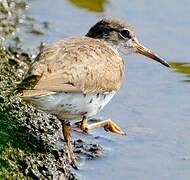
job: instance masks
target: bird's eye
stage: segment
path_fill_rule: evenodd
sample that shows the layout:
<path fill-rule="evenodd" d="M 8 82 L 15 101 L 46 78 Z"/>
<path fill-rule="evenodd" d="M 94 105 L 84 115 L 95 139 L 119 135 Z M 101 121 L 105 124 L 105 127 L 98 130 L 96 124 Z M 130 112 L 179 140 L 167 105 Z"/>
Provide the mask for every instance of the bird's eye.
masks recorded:
<path fill-rule="evenodd" d="M 124 39 L 128 39 L 132 38 L 131 32 L 129 30 L 125 29 L 126 30 L 121 30 L 119 34 L 120 34 L 120 36 Z"/>

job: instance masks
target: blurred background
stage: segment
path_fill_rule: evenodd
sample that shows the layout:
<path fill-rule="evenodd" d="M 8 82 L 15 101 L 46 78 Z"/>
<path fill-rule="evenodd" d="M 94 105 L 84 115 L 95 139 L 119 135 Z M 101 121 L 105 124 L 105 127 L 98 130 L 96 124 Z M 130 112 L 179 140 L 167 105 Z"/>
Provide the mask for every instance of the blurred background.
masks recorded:
<path fill-rule="evenodd" d="M 84 136 L 73 132 L 72 135 L 73 140 L 80 137 L 89 143 L 97 143 L 104 147 L 104 150 L 98 158 L 92 159 L 80 156 L 79 163 L 80 170 L 75 172 L 81 179 L 92 180 L 108 180 L 112 179 L 129 180 L 169 180 L 190 179 L 189 165 L 190 161 L 190 93 L 190 28 L 190 0 L 185 0 L 181 1 L 155 0 L 150 1 L 146 0 L 137 1 L 121 0 L 53 0 L 33 0 L 28 2 L 27 14 L 32 18 L 28 20 L 28 25 L 18 31 L 22 36 L 25 49 L 34 50 L 43 42 L 47 44 L 72 36 L 78 36 L 85 35 L 91 26 L 104 17 L 114 17 L 119 18 L 127 22 L 134 27 L 139 41 L 154 52 L 165 58 L 173 67 L 169 69 L 145 57 L 138 55 L 132 55 L 124 58 L 125 64 L 125 77 L 124 82 L 120 90 L 109 104 L 97 117 L 103 119 L 110 118 L 124 130 L 129 135 L 125 137 L 105 132 L 103 129 L 92 130 L 89 135 Z"/>

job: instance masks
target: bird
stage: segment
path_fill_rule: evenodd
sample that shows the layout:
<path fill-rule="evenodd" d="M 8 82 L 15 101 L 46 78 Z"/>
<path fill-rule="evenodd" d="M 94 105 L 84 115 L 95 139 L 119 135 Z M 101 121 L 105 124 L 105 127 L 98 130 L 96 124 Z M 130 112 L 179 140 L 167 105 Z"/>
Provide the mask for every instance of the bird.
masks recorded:
<path fill-rule="evenodd" d="M 79 126 L 82 131 L 87 132 L 92 129 L 102 127 L 107 131 L 123 135 L 127 134 L 115 123 L 110 119 L 103 120 L 89 125 L 87 121 L 92 117 L 102 110 L 120 88 L 124 77 L 124 63 L 123 56 L 127 56 L 133 54 L 140 54 L 158 62 L 167 67 L 171 67 L 164 59 L 157 55 L 141 44 L 139 43 L 134 30 L 127 22 L 116 18 L 103 18 L 90 28 L 85 36 L 75 36 L 58 41 L 44 47 L 39 53 L 27 72 L 25 77 L 16 89 L 21 93 L 20 97 L 26 102 L 47 113 L 49 113 L 55 116 L 61 121 L 64 139 L 66 141 L 70 157 L 71 166 L 76 167 L 77 162 L 72 147 L 70 134 L 70 130 L 68 123 L 73 120 L 80 120 Z"/>

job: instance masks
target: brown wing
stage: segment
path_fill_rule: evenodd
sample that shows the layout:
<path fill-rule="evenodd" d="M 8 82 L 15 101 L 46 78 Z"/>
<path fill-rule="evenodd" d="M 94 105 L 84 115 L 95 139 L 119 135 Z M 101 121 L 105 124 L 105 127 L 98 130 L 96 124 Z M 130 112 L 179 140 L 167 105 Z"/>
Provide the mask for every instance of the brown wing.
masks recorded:
<path fill-rule="evenodd" d="M 23 91 L 23 95 L 21 96 L 25 97 L 38 96 L 47 94 L 53 92 L 57 91 L 58 93 L 60 90 L 57 89 L 57 87 L 43 87 L 40 89 L 35 89 L 37 88 L 32 89 L 28 89 Z M 68 84 L 65 84 L 61 86 L 61 90 L 63 92 L 81 92 L 80 89 L 77 88 L 72 85 Z"/>
<path fill-rule="evenodd" d="M 114 51 L 113 51 L 103 43 L 98 40 L 86 37 L 73 37 L 57 42 L 46 47 L 40 54 L 37 59 L 33 64 L 30 69 L 27 75 L 26 79 L 29 79 L 31 77 L 38 77 L 36 83 L 32 88 L 33 89 L 30 93 L 30 95 L 35 94 L 35 95 L 43 91 L 46 93 L 54 91 L 65 91 L 65 87 L 69 85 L 70 91 L 78 92 L 81 91 L 85 94 L 90 93 L 97 93 L 108 92 L 119 89 L 123 78 L 124 65 L 123 60 L 116 55 Z M 26 95 L 27 90 L 23 95 Z"/>

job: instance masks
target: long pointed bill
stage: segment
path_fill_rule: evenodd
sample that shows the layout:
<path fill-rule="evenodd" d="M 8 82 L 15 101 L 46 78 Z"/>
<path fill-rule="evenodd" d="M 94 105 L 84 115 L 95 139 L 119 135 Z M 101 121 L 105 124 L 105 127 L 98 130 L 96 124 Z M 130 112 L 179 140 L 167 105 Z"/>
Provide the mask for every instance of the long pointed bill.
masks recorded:
<path fill-rule="evenodd" d="M 136 52 L 152 59 L 162 64 L 167 67 L 171 67 L 170 66 L 164 59 L 153 53 L 148 49 L 140 44 L 138 43 L 136 43 L 136 47 L 137 51 Z"/>

